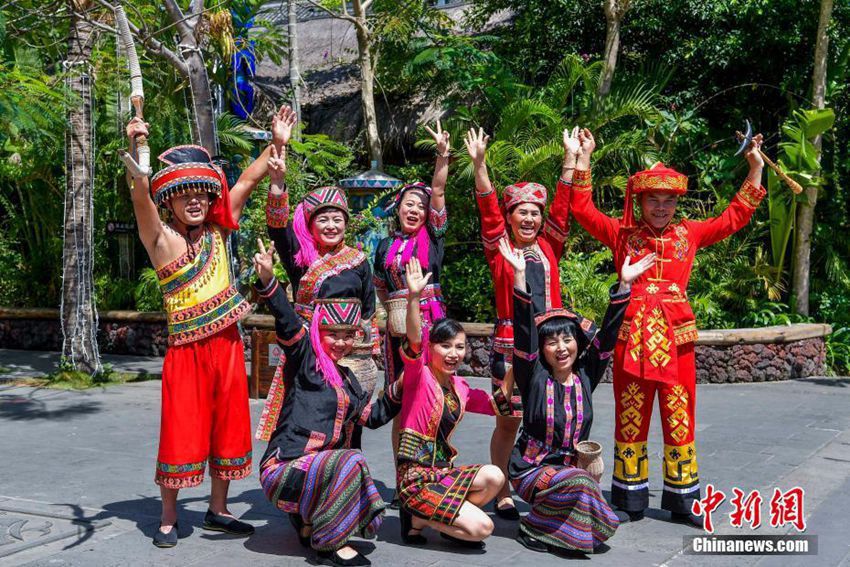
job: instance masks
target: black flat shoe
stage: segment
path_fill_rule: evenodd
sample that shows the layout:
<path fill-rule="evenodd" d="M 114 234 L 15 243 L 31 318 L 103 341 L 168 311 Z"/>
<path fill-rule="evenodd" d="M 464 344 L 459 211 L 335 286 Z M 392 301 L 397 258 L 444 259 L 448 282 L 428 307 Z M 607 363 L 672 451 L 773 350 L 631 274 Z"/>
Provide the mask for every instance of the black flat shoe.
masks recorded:
<path fill-rule="evenodd" d="M 292 513 L 288 514 L 290 522 L 294 528 L 298 537 L 300 543 L 303 547 L 307 548 L 311 548 L 311 536 L 306 536 L 302 535 L 302 531 L 305 526 L 304 522 L 300 515 Z"/>
<path fill-rule="evenodd" d="M 401 531 L 401 536 L 402 540 L 405 544 L 419 546 L 427 544 L 427 539 L 421 533 L 415 534 L 411 534 L 410 531 L 415 529 L 412 525 L 412 514 L 403 508 L 401 508 L 399 512 Z"/>
<path fill-rule="evenodd" d="M 399 510 L 400 508 L 400 501 L 398 496 L 398 492 L 396 491 L 393 495 L 391 502 L 388 504 L 388 508 L 394 510 Z"/>
<path fill-rule="evenodd" d="M 494 501 L 493 506 L 494 511 L 497 516 L 503 519 L 511 521 L 517 521 L 520 519 L 520 515 L 516 507 L 513 505 L 508 506 L 504 508 L 500 508 L 497 501 Z"/>
<path fill-rule="evenodd" d="M 370 560 L 358 552 L 354 557 L 347 559 L 340 557 L 337 551 L 317 551 L 317 562 L 321 565 L 326 565 L 334 567 L 365 566 L 370 566 L 371 564 Z"/>
<path fill-rule="evenodd" d="M 161 548 L 170 548 L 176 546 L 178 542 L 178 524 L 176 521 L 168 533 L 163 532 L 159 528 L 153 537 L 152 541 L 155 546 Z"/>
<path fill-rule="evenodd" d="M 520 532 L 517 536 L 516 539 L 518 542 L 528 549 L 537 552 L 544 552 L 544 553 L 549 551 L 548 545 L 524 533 Z"/>
<path fill-rule="evenodd" d="M 471 549 L 477 549 L 479 550 L 484 549 L 485 545 L 484 541 L 472 541 L 460 539 L 445 533 L 440 532 L 440 536 L 445 539 L 453 543 L 466 548 Z"/>
<path fill-rule="evenodd" d="M 229 516 L 214 514 L 211 510 L 207 510 L 204 518 L 203 529 L 213 531 L 217 531 L 240 536 L 247 536 L 254 533 L 254 527 Z"/>
<path fill-rule="evenodd" d="M 703 519 L 692 513 L 683 513 L 671 512 L 671 522 L 683 524 L 696 528 L 703 529 Z"/>

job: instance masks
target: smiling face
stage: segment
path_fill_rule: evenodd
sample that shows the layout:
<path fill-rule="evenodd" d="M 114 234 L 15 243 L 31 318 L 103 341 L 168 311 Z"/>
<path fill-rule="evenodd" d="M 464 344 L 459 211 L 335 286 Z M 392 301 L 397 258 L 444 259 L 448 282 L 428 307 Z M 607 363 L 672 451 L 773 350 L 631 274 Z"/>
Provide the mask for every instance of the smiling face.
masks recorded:
<path fill-rule="evenodd" d="M 665 228 L 671 221 L 675 213 L 678 199 L 677 195 L 663 192 L 654 191 L 640 194 L 640 203 L 642 218 L 652 227 L 660 230 Z"/>
<path fill-rule="evenodd" d="M 313 216 L 310 223 L 311 235 L 321 248 L 330 249 L 334 248 L 341 243 L 344 238 L 347 223 L 345 214 L 339 209 L 330 207 L 320 211 Z"/>
<path fill-rule="evenodd" d="M 427 197 L 422 191 L 414 190 L 408 190 L 404 195 L 401 201 L 398 212 L 402 232 L 406 234 L 411 234 L 423 226 L 426 220 L 426 205 Z"/>
<path fill-rule="evenodd" d="M 542 224 L 543 218 L 541 208 L 537 205 L 530 203 L 524 203 L 514 207 L 508 216 L 508 220 L 515 243 L 520 244 L 532 244 L 536 238 Z"/>
<path fill-rule="evenodd" d="M 190 226 L 195 226 L 203 223 L 209 211 L 211 200 L 209 194 L 205 192 L 187 193 L 173 196 L 168 202 L 168 207 L 172 212 L 175 219 L 181 223 Z"/>
<path fill-rule="evenodd" d="M 455 374 L 465 358 L 467 345 L 466 344 L 466 336 L 464 332 L 460 331 L 454 336 L 438 342 L 431 343 L 429 348 L 430 360 L 429 364 L 434 374 L 446 376 Z"/>
<path fill-rule="evenodd" d="M 320 340 L 322 348 L 325 352 L 334 362 L 338 362 L 350 354 L 353 350 L 356 334 L 354 330 L 320 330 Z"/>
<path fill-rule="evenodd" d="M 563 372 L 567 372 L 571 370 L 576 360 L 578 349 L 578 344 L 574 337 L 566 333 L 561 333 L 543 338 L 542 347 L 544 358 L 554 373 Z"/>

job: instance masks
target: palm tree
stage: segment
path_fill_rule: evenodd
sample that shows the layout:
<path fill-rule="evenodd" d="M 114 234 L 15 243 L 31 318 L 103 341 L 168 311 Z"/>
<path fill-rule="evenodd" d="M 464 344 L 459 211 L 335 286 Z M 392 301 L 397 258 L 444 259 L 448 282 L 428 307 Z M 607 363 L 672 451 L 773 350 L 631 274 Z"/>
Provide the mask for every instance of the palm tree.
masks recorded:
<path fill-rule="evenodd" d="M 97 342 L 97 321 L 92 277 L 93 263 L 93 219 L 94 147 L 92 77 L 89 68 L 93 45 L 96 38 L 95 27 L 84 19 L 72 16 L 66 63 L 66 86 L 73 99 L 68 108 L 65 144 L 66 154 L 66 175 L 61 318 L 63 333 L 63 357 L 77 370 L 91 374 L 101 370 Z M 70 0 L 72 13 L 89 9 L 90 0 Z"/>

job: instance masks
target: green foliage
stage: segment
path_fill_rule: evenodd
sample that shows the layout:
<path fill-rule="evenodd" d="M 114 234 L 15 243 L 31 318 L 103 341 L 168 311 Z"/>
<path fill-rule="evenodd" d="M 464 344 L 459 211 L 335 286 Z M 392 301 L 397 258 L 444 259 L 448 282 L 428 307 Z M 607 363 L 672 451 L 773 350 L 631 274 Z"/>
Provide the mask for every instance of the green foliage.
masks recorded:
<path fill-rule="evenodd" d="M 610 287 L 617 282 L 617 276 L 613 268 L 611 250 L 605 249 L 600 251 L 591 253 L 574 252 L 569 254 L 560 263 L 559 269 L 565 302 L 583 316 L 601 324 L 608 302 Z"/>
<path fill-rule="evenodd" d="M 446 246 L 446 259 L 441 277 L 441 285 L 447 304 L 449 315 L 457 319 L 484 322 L 495 322 L 495 298 L 491 275 L 481 247 L 477 244 L 474 248 L 474 253 L 466 255 L 461 255 L 456 247 Z"/>

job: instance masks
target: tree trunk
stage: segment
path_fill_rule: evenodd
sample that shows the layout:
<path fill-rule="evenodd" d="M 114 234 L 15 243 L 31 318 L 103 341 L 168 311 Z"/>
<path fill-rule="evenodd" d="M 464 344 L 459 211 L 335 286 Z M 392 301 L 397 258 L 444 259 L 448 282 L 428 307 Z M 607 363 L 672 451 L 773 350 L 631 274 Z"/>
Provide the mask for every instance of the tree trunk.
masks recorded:
<path fill-rule="evenodd" d="M 101 369 L 97 341 L 97 319 L 92 275 L 93 265 L 93 202 L 94 144 L 92 86 L 89 63 L 96 30 L 90 22 L 74 17 L 71 23 L 66 69 L 66 86 L 72 99 L 68 106 L 65 144 L 66 160 L 66 178 L 63 256 L 63 281 L 61 315 L 63 334 L 63 357 L 80 371 L 92 374 Z M 70 0 L 73 8 L 86 8 L 84 1 Z"/>
<path fill-rule="evenodd" d="M 218 154 L 219 149 L 215 123 L 215 115 L 212 100 L 212 91 L 204 60 L 200 52 L 192 48 L 183 50 L 183 56 L 188 69 L 188 78 L 191 94 L 194 120 L 192 125 L 194 142 L 204 147 L 214 155 Z"/>
<path fill-rule="evenodd" d="M 809 303 L 811 239 L 814 226 L 814 215 L 818 194 L 817 186 L 805 187 L 806 202 L 798 203 L 796 223 L 796 245 L 794 251 L 794 268 L 792 278 L 793 300 L 796 312 L 807 317 L 810 311 Z M 833 7 L 833 0 L 822 0 L 820 11 L 814 60 L 812 98 L 816 109 L 825 108 L 825 88 L 828 54 L 828 29 Z M 817 161 L 821 158 L 822 137 L 818 136 L 813 141 L 816 151 Z"/>
<path fill-rule="evenodd" d="M 603 58 L 604 64 L 597 93 L 600 98 L 606 96 L 610 91 L 617 62 L 620 39 L 620 29 L 622 19 L 629 8 L 630 0 L 603 0 L 603 7 L 606 19 L 606 37 Z"/>
<path fill-rule="evenodd" d="M 371 41 L 367 27 L 365 11 L 362 7 L 360 0 L 353 0 L 353 13 L 357 21 L 355 25 L 358 47 L 358 58 L 361 74 L 361 97 L 367 145 L 371 162 L 380 170 L 382 166 L 382 146 L 378 129 L 374 95 L 374 72 L 371 55 Z"/>
<path fill-rule="evenodd" d="M 291 106 L 296 115 L 299 122 L 301 122 L 300 91 L 300 81 L 301 81 L 299 64 L 297 23 L 296 0 L 288 0 L 288 35 L 289 45 L 288 49 L 289 53 L 289 77 L 292 94 Z M 298 136 L 297 129 L 294 135 Z"/>

